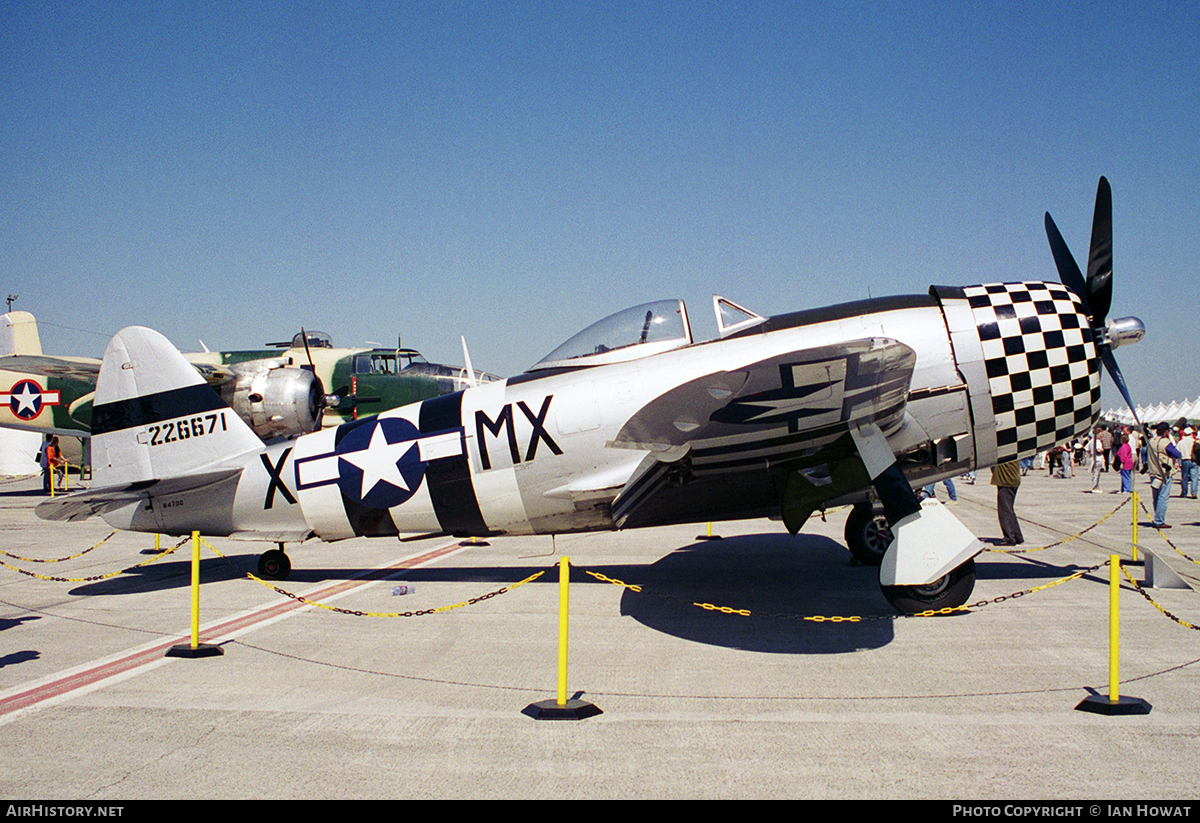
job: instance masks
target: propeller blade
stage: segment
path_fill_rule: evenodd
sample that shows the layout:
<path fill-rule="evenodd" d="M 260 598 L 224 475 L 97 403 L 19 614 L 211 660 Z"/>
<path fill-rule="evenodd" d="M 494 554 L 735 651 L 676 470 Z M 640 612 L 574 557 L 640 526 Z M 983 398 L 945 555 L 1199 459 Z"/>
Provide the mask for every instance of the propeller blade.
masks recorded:
<path fill-rule="evenodd" d="M 304 347 L 308 361 L 310 370 L 312 370 L 315 374 L 315 365 L 313 361 L 309 345 L 307 333 L 303 327 L 301 327 L 301 336 L 304 343 Z"/>
<path fill-rule="evenodd" d="M 1081 299 L 1088 310 L 1088 301 L 1087 288 L 1082 274 L 1076 262 L 1049 213 L 1045 213 L 1045 226 L 1052 253 L 1058 270 L 1061 282 Z"/>
<path fill-rule="evenodd" d="M 1095 326 L 1103 326 L 1111 305 L 1113 261 L 1112 252 L 1112 197 L 1110 183 L 1102 176 L 1099 181 L 1094 214 L 1087 272 L 1087 303 Z"/>
<path fill-rule="evenodd" d="M 1120 392 L 1132 414 L 1139 428 L 1144 432 L 1144 427 L 1138 416 L 1126 384 L 1115 357 L 1110 349 L 1105 349 L 1102 353 L 1102 360 L 1110 376 Z"/>

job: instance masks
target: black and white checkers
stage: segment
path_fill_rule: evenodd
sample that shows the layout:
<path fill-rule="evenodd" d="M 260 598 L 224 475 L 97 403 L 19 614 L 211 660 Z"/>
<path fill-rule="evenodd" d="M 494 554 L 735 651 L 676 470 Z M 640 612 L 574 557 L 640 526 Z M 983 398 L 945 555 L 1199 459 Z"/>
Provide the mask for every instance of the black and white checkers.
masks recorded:
<path fill-rule="evenodd" d="M 1100 364 L 1092 332 L 1080 299 L 1061 284 L 1041 282 L 974 285 L 964 288 L 980 337 L 996 423 L 997 458 L 999 463 L 1033 454 L 1089 430 L 1100 414 Z"/>

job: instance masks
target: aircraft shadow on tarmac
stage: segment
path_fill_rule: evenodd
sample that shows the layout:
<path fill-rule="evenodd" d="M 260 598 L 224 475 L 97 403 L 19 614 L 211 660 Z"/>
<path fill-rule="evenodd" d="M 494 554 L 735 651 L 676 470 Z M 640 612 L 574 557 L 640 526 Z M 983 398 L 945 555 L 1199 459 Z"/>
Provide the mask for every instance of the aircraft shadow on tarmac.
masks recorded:
<path fill-rule="evenodd" d="M 618 594 L 620 612 L 649 628 L 690 641 L 750 651 L 785 654 L 837 654 L 884 646 L 894 638 L 894 613 L 879 591 L 877 568 L 855 564 L 845 546 L 825 536 L 764 533 L 697 542 L 677 548 L 651 564 L 588 565 L 577 561 L 572 573 L 573 586 L 612 586 L 585 573 L 589 570 L 643 589 L 640 593 L 625 589 Z M 277 585 L 290 591 L 332 580 L 361 579 L 402 579 L 409 582 L 480 584 L 473 596 L 523 580 L 541 570 L 548 571 L 534 585 L 557 585 L 557 557 L 548 555 L 535 564 L 455 567 L 432 565 L 398 572 L 392 568 L 365 573 L 359 567 L 294 567 L 289 578 Z M 190 562 L 181 557 L 130 570 L 127 574 L 77 587 L 70 593 L 79 596 L 125 595 L 190 586 Z M 1015 588 L 1024 588 L 1029 580 L 1050 580 L 1069 574 L 1077 567 L 1054 566 L 1021 555 L 1021 564 L 998 559 L 989 562 L 987 552 L 977 557 L 977 580 L 1014 580 Z M 201 584 L 239 579 L 256 570 L 257 550 L 250 554 L 201 559 Z M 717 612 L 692 605 L 697 602 L 750 611 L 751 617 Z M 810 616 L 857 616 L 868 618 L 858 622 L 802 620 Z M 299 555 L 297 562 L 315 557 Z"/>
<path fill-rule="evenodd" d="M 845 546 L 825 536 L 766 533 L 701 542 L 679 548 L 648 566 L 607 566 L 591 570 L 644 589 L 643 594 L 626 590 L 621 597 L 621 612 L 653 629 L 688 640 L 743 650 L 787 654 L 836 654 L 884 646 L 893 639 L 896 614 L 879 590 L 878 568 L 855 564 Z M 1017 588 L 1024 588 L 1029 580 L 1056 579 L 1074 571 L 1041 563 L 1030 565 L 991 560 L 986 552 L 976 558 L 977 580 L 1018 580 Z M 752 612 L 750 617 L 719 613 L 692 605 L 697 602 Z M 803 620 L 810 617 L 859 616 L 861 622 Z M 962 619 L 968 616 L 962 613 L 934 619 Z"/>
<path fill-rule="evenodd" d="M 843 653 L 887 644 L 893 637 L 892 620 L 884 619 L 853 623 L 818 623 L 794 618 L 811 615 L 892 615 L 892 610 L 879 592 L 877 568 L 854 565 L 845 547 L 825 537 L 769 533 L 702 541 L 676 549 L 652 564 L 576 565 L 572 571 L 572 586 L 610 586 L 621 612 L 652 629 L 700 643 L 749 650 L 788 654 Z M 402 579 L 409 582 L 480 584 L 473 596 L 523 580 L 541 570 L 548 571 L 535 584 L 557 585 L 557 556 L 548 555 L 533 565 L 482 567 L 427 566 L 403 571 L 381 570 L 363 575 L 362 568 L 306 568 L 299 552 L 289 578 L 277 585 L 291 591 L 334 579 Z M 78 586 L 70 593 L 79 596 L 127 595 L 190 586 L 190 561 L 165 559 L 114 578 Z M 257 554 L 201 559 L 201 584 L 239 579 L 256 570 Z M 620 590 L 587 574 L 585 569 L 644 588 L 644 593 Z M 693 606 L 694 601 L 752 611 L 754 618 L 724 614 Z"/>
<path fill-rule="evenodd" d="M 824 536 L 769 533 L 727 537 L 718 541 L 703 541 L 679 548 L 649 566 L 608 566 L 592 570 L 643 588 L 642 593 L 625 590 L 621 596 L 620 611 L 652 629 L 690 641 L 748 651 L 784 654 L 835 654 L 880 647 L 890 642 L 894 635 L 892 610 L 879 591 L 877 568 L 854 564 L 846 547 Z M 885 618 L 858 622 L 819 622 L 800 619 L 809 616 L 877 616 Z M 751 616 L 726 614 L 699 607 L 694 602 L 749 611 Z"/>

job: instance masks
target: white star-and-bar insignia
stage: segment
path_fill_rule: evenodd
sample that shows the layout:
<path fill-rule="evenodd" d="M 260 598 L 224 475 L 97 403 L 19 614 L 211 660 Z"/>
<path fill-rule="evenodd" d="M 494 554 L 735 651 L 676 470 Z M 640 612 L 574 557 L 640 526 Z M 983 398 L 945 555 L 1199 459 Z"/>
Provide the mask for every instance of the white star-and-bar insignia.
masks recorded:
<path fill-rule="evenodd" d="M 336 483 L 348 498 L 371 508 L 391 508 L 409 499 L 422 484 L 425 464 L 432 460 L 457 457 L 464 454 L 461 429 L 424 435 L 408 420 L 401 418 L 378 418 L 364 426 L 356 425 L 339 441 L 333 452 L 301 458 L 295 461 L 296 483 L 298 491 Z"/>
<path fill-rule="evenodd" d="M 13 414 L 22 420 L 31 420 L 36 418 L 46 406 L 60 405 L 60 392 L 56 390 L 44 390 L 36 381 L 27 379 L 20 381 L 12 386 L 9 392 L 0 394 L 0 404 L 9 406 Z"/>
<path fill-rule="evenodd" d="M 386 439 L 383 426 L 377 424 L 373 431 L 367 448 L 356 451 L 342 453 L 340 457 L 363 471 L 359 498 L 364 500 L 379 482 L 386 482 L 406 492 L 413 491 L 400 472 L 399 464 L 412 449 L 420 447 L 412 440 L 403 440 L 396 443 L 389 443 Z"/>

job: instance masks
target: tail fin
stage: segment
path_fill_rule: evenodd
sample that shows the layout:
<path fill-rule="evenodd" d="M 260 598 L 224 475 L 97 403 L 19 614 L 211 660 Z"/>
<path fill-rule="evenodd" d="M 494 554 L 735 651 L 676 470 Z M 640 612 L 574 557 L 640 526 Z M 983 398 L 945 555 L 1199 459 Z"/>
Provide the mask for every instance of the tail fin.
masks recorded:
<path fill-rule="evenodd" d="M 240 467 L 265 446 L 164 336 L 146 327 L 129 327 L 117 333 L 106 349 L 97 382 L 92 419 L 94 485 L 114 486 Z"/>
<path fill-rule="evenodd" d="M 31 313 L 23 311 L 13 311 L 0 316 L 0 355 L 18 354 L 23 355 L 43 355 L 35 317 Z"/>

